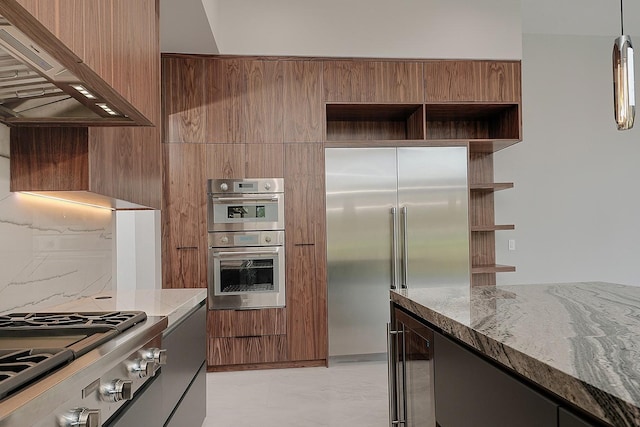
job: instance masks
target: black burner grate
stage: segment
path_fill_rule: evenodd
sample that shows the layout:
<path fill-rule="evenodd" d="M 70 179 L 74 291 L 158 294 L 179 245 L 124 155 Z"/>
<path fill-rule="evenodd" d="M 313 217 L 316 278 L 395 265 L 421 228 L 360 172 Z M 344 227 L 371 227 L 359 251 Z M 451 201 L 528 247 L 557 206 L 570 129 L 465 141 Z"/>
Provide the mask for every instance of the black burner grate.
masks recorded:
<path fill-rule="evenodd" d="M 0 331 L 5 330 L 64 329 L 71 328 L 69 329 L 87 328 L 91 330 L 101 330 L 114 329 L 122 331 L 146 319 L 146 313 L 139 311 L 117 311 L 113 312 L 92 312 L 70 313 L 14 313 L 0 316 Z"/>
<path fill-rule="evenodd" d="M 67 349 L 41 349 L 37 350 L 8 350 L 0 351 L 0 400 L 11 392 L 44 375 L 54 369 L 67 363 L 73 359 L 74 355 L 72 351 Z"/>

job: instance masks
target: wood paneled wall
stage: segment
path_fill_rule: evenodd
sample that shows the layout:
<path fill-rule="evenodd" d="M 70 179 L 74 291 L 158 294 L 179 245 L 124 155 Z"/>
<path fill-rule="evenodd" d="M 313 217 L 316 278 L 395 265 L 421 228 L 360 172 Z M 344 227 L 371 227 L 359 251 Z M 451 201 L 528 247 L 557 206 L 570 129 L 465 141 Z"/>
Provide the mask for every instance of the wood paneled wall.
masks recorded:
<path fill-rule="evenodd" d="M 520 124 L 509 117 L 509 127 L 503 129 L 502 115 L 519 114 L 519 62 L 471 61 L 363 60 L 316 58 L 202 56 L 176 54 L 163 56 L 163 104 L 165 156 L 164 260 L 166 287 L 206 287 L 206 178 L 285 177 L 285 193 L 287 305 L 283 311 L 259 310 L 254 312 L 212 311 L 209 315 L 209 369 L 218 370 L 314 364 L 327 360 L 327 335 L 326 234 L 324 172 L 324 142 L 338 144 L 343 141 L 389 145 L 406 140 L 422 141 L 444 139 L 478 139 L 480 150 L 471 149 L 470 182 L 493 182 L 491 138 L 520 138 Z M 471 224 L 493 222 L 493 192 L 471 193 Z M 486 237 L 472 238 L 470 251 L 474 264 L 495 264 L 493 232 L 486 232 Z M 478 282 L 495 283 L 495 272 L 476 275 Z M 190 275 L 183 267 L 194 258 L 201 260 Z M 198 254 L 186 257 L 185 248 Z M 500 143 L 505 147 L 514 141 Z"/>

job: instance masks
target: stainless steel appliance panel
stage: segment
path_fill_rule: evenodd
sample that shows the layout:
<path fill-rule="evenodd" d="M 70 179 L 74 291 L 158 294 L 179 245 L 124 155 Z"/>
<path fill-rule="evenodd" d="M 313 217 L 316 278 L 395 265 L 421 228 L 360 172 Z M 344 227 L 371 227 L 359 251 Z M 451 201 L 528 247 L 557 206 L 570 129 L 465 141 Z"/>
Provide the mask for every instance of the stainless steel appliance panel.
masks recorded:
<path fill-rule="evenodd" d="M 273 231 L 216 233 L 209 233 L 209 245 L 208 264 L 209 284 L 208 289 L 210 309 L 247 309 L 273 307 L 284 307 L 286 302 L 285 291 L 285 263 L 284 230 Z"/>
<path fill-rule="evenodd" d="M 396 152 L 394 148 L 372 148 L 368 149 L 342 148 L 330 148 L 325 151 L 326 179 L 327 244 L 328 286 L 329 355 L 384 353 L 386 343 L 384 326 L 389 320 L 388 309 L 389 289 L 392 278 L 392 234 L 393 226 L 391 209 L 396 206 L 397 189 Z"/>
<path fill-rule="evenodd" d="M 401 267 L 401 287 L 423 287 L 449 285 L 469 286 L 470 270 L 469 257 L 468 204 L 467 164 L 467 147 L 408 147 L 398 148 L 398 209 L 400 217 Z"/>
<path fill-rule="evenodd" d="M 325 152 L 326 173 L 329 346 L 329 356 L 348 356 L 386 352 L 385 325 L 388 321 L 389 290 L 394 288 L 451 285 L 469 286 L 470 279 L 467 165 L 467 147 L 403 147 L 399 148 L 328 148 Z"/>
<path fill-rule="evenodd" d="M 280 230 L 284 230 L 284 184 L 282 178 L 271 178 L 267 179 L 208 179 L 208 231 Z"/>

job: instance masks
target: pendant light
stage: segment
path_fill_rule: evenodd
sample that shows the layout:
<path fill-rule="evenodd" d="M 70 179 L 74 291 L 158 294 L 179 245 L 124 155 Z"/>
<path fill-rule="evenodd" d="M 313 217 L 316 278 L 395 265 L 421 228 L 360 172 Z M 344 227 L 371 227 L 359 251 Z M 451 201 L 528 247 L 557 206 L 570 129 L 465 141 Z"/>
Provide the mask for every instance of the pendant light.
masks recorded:
<path fill-rule="evenodd" d="M 614 112 L 618 130 L 626 130 L 633 128 L 635 113 L 634 67 L 633 48 L 630 37 L 624 34 L 623 17 L 623 0 L 620 0 L 621 32 L 621 36 L 615 39 L 613 50 L 613 72 L 614 94 Z"/>

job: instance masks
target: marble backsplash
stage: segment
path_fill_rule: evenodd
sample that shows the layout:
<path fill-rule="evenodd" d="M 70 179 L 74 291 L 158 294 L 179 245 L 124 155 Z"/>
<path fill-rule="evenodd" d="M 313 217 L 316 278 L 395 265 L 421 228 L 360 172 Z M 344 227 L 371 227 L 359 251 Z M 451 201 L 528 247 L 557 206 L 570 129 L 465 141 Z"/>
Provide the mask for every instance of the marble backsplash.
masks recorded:
<path fill-rule="evenodd" d="M 43 306 L 67 302 L 77 298 L 113 289 L 113 213 L 108 210 L 87 207 L 9 192 L 9 157 L 0 152 L 0 313 L 37 309 Z"/>

